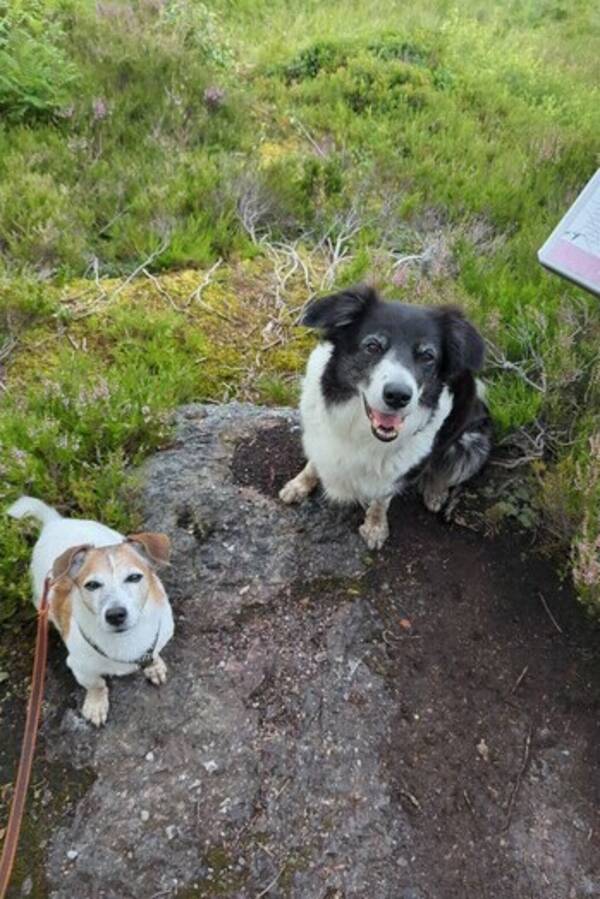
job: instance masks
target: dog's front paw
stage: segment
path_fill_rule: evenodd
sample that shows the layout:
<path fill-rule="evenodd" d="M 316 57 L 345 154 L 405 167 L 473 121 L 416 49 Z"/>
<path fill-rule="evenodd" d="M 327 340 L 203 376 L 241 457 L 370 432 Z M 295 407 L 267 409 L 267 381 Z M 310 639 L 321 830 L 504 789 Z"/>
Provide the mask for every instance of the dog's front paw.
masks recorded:
<path fill-rule="evenodd" d="M 286 504 L 290 504 L 299 503 L 307 497 L 310 491 L 309 490 L 300 478 L 300 476 L 297 476 L 286 483 L 283 488 L 279 491 L 279 498 Z"/>
<path fill-rule="evenodd" d="M 150 682 L 157 686 L 165 683 L 167 679 L 167 666 L 160 656 L 157 656 L 150 666 L 144 667 L 144 675 Z"/>
<path fill-rule="evenodd" d="M 363 538 L 369 549 L 374 550 L 381 549 L 389 535 L 389 529 L 387 519 L 372 521 L 367 517 L 359 529 L 360 536 Z"/>
<path fill-rule="evenodd" d="M 105 724 L 108 716 L 109 705 L 108 688 L 105 686 L 101 687 L 95 687 L 88 689 L 82 708 L 82 714 L 85 719 L 89 721 L 97 727 Z"/>
<path fill-rule="evenodd" d="M 423 500 L 424 504 L 428 510 L 434 513 L 438 513 L 448 500 L 449 492 L 447 489 L 437 490 L 430 485 L 426 485 L 423 490 Z"/>

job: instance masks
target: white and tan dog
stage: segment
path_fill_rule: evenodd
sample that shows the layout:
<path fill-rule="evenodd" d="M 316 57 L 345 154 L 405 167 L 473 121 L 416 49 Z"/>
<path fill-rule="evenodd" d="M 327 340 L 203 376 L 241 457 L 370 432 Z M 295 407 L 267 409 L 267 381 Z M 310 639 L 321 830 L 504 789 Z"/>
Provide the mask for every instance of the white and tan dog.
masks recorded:
<path fill-rule="evenodd" d="M 87 690 L 82 709 L 83 716 L 97 726 L 106 723 L 109 707 L 108 688 L 103 676 L 123 676 L 140 669 L 151 682 L 158 685 L 166 681 L 167 668 L 159 653 L 173 635 L 174 627 L 172 611 L 166 592 L 154 569 L 168 563 L 170 543 L 166 534 L 142 533 L 125 536 L 97 522 L 64 518 L 55 510 L 39 500 L 24 495 L 7 510 L 13 518 L 34 517 L 42 524 L 42 530 L 33 552 L 31 568 L 35 604 L 39 605 L 46 576 L 51 575 L 52 582 L 49 598 L 49 617 L 57 628 L 68 650 L 67 663 L 78 683 Z"/>

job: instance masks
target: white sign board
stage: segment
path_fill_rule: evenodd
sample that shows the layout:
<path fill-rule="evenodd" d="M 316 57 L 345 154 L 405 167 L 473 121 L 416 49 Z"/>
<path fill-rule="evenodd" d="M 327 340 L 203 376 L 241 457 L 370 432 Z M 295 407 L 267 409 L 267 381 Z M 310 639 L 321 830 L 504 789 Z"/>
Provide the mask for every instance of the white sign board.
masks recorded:
<path fill-rule="evenodd" d="M 586 186 L 538 253 L 538 257 L 542 265 L 600 296 L 600 168 Z"/>

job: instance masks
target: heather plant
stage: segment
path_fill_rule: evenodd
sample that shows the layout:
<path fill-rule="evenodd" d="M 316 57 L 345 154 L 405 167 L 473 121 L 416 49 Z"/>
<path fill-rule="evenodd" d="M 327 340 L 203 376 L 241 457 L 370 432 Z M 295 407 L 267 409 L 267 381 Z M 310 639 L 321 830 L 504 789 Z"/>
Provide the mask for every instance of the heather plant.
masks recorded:
<path fill-rule="evenodd" d="M 146 455 L 170 439 L 170 412 L 181 402 L 238 398 L 279 403 L 292 403 L 310 339 L 294 326 L 308 296 L 365 278 L 406 302 L 462 304 L 489 340 L 486 382 L 499 437 L 518 473 L 532 470 L 545 526 L 539 539 L 570 560 L 573 574 L 588 609 L 600 610 L 597 585 L 598 497 L 597 457 L 600 307 L 590 296 L 540 269 L 535 252 L 600 162 L 599 23 L 596 4 L 587 0 L 565 7 L 539 0 L 516 4 L 467 1 L 457 10 L 446 0 L 430 0 L 404 8 L 355 0 L 349 4 L 253 0 L 203 2 L 172 0 L 3 0 L 0 15 L 0 504 L 33 492 L 71 512 L 101 517 L 119 528 L 136 524 L 130 474 Z M 25 594 L 27 547 L 12 523 L 0 520 L 0 615 L 10 615 Z"/>

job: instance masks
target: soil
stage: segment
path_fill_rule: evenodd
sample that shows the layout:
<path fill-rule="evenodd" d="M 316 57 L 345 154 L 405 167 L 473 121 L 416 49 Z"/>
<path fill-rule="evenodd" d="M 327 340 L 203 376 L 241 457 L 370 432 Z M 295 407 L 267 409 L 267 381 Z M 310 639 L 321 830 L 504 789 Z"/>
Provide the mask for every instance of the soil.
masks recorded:
<path fill-rule="evenodd" d="M 31 803 L 12 895 L 99 897 L 153 896 L 321 899 L 574 899 L 600 895 L 600 644 L 597 631 L 584 617 L 569 586 L 558 578 L 555 563 L 537 556 L 529 530 L 519 528 L 488 538 L 484 502 L 486 479 L 478 486 L 480 531 L 472 528 L 478 516 L 458 503 L 455 520 L 471 523 L 467 528 L 428 513 L 414 495 L 392 503 L 389 541 L 380 553 L 368 553 L 356 533 L 360 511 L 332 509 L 318 493 L 298 509 L 284 509 L 276 499 L 278 488 L 303 465 L 295 414 L 234 405 L 220 408 L 189 407 L 180 413 L 178 442 L 144 468 L 146 526 L 170 532 L 176 554 L 166 581 L 177 614 L 177 634 L 168 653 L 172 679 L 159 693 L 132 677 L 113 686 L 110 724 L 98 734 L 74 713 L 82 697 L 63 668 L 61 647 L 53 643 L 46 716 L 35 776 L 44 789 Z M 0 750 L 0 784 L 13 777 L 24 690 L 16 688 L 0 708 L 12 738 Z M 23 857 L 36 859 L 29 875 Z M 60 770 L 60 789 L 49 773 Z"/>
<path fill-rule="evenodd" d="M 384 674 L 397 705 L 390 742 L 381 750 L 394 799 L 411 814 L 415 851 L 409 862 L 418 872 L 419 889 L 409 894 L 443 899 L 545 897 L 558 888 L 557 897 L 600 895 L 600 647 L 598 635 L 576 605 L 572 590 L 558 579 L 555 565 L 536 554 L 526 531 L 504 533 L 491 541 L 428 513 L 416 495 L 395 499 L 390 512 L 390 539 L 362 580 L 361 591 L 377 611 L 383 626 L 378 644 L 367 656 Z M 233 467 L 238 481 L 272 495 L 304 465 L 298 442 L 284 425 L 238 447 Z M 578 863 L 589 872 L 578 888 L 571 880 Z M 516 870 L 509 844 L 523 856 L 523 870 Z"/>

